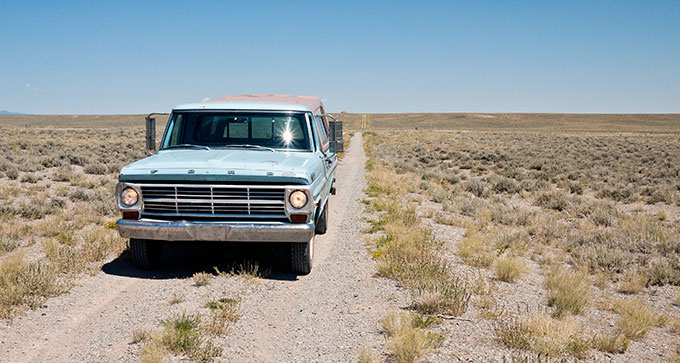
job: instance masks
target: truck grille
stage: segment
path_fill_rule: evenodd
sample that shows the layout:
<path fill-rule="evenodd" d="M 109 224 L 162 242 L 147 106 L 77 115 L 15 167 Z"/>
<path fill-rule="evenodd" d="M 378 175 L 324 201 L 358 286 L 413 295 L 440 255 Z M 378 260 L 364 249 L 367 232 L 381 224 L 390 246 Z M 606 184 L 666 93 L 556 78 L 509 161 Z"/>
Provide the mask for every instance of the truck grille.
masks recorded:
<path fill-rule="evenodd" d="M 212 219 L 227 220 L 270 219 L 280 220 L 287 219 L 285 212 L 285 188 L 278 186 L 213 185 L 173 184 L 142 184 L 143 217 L 166 219 Z"/>

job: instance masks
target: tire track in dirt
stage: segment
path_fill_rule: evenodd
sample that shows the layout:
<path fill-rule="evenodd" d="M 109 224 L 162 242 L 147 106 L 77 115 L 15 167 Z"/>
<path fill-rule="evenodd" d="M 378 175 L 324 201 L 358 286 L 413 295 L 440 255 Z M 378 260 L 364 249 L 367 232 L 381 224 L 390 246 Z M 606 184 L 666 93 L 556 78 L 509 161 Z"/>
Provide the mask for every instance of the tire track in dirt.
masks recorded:
<path fill-rule="evenodd" d="M 134 279 L 102 273 L 91 278 L 87 278 L 65 295 L 48 300 L 47 307 L 30 312 L 25 316 L 16 319 L 14 323 L 2 329 L 0 336 L 2 361 L 20 362 L 72 361 L 85 354 L 93 348 L 93 336 L 107 334 L 115 321 L 125 314 L 128 307 L 147 297 L 153 291 L 154 280 Z"/>

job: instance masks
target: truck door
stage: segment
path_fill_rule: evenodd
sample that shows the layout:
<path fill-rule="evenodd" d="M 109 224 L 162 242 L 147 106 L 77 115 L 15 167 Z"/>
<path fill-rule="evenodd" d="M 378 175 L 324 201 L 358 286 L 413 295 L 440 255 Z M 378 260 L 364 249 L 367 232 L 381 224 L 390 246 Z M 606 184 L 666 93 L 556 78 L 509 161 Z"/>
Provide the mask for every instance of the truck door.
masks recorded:
<path fill-rule="evenodd" d="M 327 179 L 332 179 L 332 175 L 337 165 L 337 157 L 335 153 L 331 152 L 330 147 L 329 132 L 326 128 L 325 124 L 323 120 L 320 116 L 314 116 L 315 126 L 317 130 L 317 134 L 321 148 L 323 162 Z"/>

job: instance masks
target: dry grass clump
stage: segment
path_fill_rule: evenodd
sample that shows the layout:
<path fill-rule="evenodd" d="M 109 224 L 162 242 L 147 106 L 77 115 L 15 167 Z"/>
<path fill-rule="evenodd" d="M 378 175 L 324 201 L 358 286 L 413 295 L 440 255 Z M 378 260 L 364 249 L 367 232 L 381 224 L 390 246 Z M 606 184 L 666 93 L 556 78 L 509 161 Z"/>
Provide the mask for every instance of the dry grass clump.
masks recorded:
<path fill-rule="evenodd" d="M 680 306 L 680 289 L 677 289 L 672 298 L 673 303 L 677 306 Z"/>
<path fill-rule="evenodd" d="M 20 245 L 18 240 L 15 238 L 7 238 L 9 237 L 0 236 L 0 256 L 1 256 L 16 249 Z"/>
<path fill-rule="evenodd" d="M 65 213 L 61 213 L 49 216 L 41 220 L 35 225 L 34 230 L 38 232 L 41 236 L 48 237 L 55 237 L 61 234 L 74 234 L 76 227 L 73 222 L 74 221 L 69 220 Z"/>
<path fill-rule="evenodd" d="M 225 335 L 231 325 L 240 319 L 241 315 L 239 310 L 240 306 L 240 300 L 228 298 L 222 298 L 215 301 L 209 301 L 206 305 L 210 310 L 210 314 L 208 322 L 204 325 L 204 330 L 209 333 L 215 335 Z"/>
<path fill-rule="evenodd" d="M 404 362 L 402 363 L 414 362 L 422 357 L 435 347 L 437 344 L 438 339 L 436 337 L 432 337 L 433 333 L 428 332 L 418 329 L 406 329 L 399 334 L 393 337 L 388 346 L 388 347 L 395 362 Z"/>
<path fill-rule="evenodd" d="M 595 225 L 605 227 L 611 227 L 616 225 L 621 214 L 616 207 L 611 204 L 607 203 L 597 203 L 597 204 L 588 209 L 585 213 L 589 220 L 593 222 Z"/>
<path fill-rule="evenodd" d="M 648 279 L 647 275 L 637 270 L 633 270 L 635 271 L 630 272 L 624 276 L 620 286 L 619 291 L 626 294 L 635 294 L 641 292 L 646 286 Z"/>
<path fill-rule="evenodd" d="M 499 280 L 507 282 L 515 282 L 526 270 L 526 266 L 522 258 L 518 257 L 507 256 L 503 258 L 497 259 L 494 266 L 495 270 L 496 276 Z"/>
<path fill-rule="evenodd" d="M 86 270 L 91 263 L 99 261 L 113 254 L 121 253 L 127 247 L 127 241 L 119 236 L 115 231 L 96 226 L 90 226 L 80 231 L 79 235 L 69 231 L 60 233 L 53 238 L 49 238 L 43 241 L 43 251 L 53 267 L 58 271 L 64 273 L 78 273 Z"/>
<path fill-rule="evenodd" d="M 527 233 L 532 237 L 536 238 L 536 241 L 544 245 L 552 245 L 556 242 L 559 241 L 567 235 L 568 227 L 562 222 L 552 213 L 541 213 L 543 214 L 538 214 L 529 220 L 529 226 L 527 229 Z"/>
<path fill-rule="evenodd" d="M 615 311 L 619 314 L 618 327 L 623 335 L 630 339 L 639 339 L 644 337 L 652 327 L 664 325 L 666 320 L 660 315 L 655 312 L 644 302 L 638 299 L 618 300 L 614 305 Z"/>
<path fill-rule="evenodd" d="M 560 317 L 568 312 L 572 314 L 579 314 L 583 313 L 590 303 L 591 287 L 590 279 L 585 271 L 576 272 L 572 272 L 567 268 L 553 267 L 546 276 L 545 283 L 548 293 L 548 306 L 554 307 L 553 316 Z"/>
<path fill-rule="evenodd" d="M 196 272 L 192 277 L 193 281 L 196 286 L 205 286 L 209 284 L 214 276 L 211 274 L 204 272 Z"/>
<path fill-rule="evenodd" d="M 62 165 L 54 170 L 51 179 L 56 182 L 70 182 L 74 179 L 75 173 L 75 168 L 71 165 Z"/>
<path fill-rule="evenodd" d="M 133 344 L 141 343 L 144 342 L 148 341 L 151 337 L 151 333 L 149 330 L 142 328 L 135 328 L 133 331 L 133 335 L 132 340 Z"/>
<path fill-rule="evenodd" d="M 535 213 L 518 207 L 508 207 L 502 204 L 497 204 L 490 210 L 491 214 L 491 221 L 498 224 L 509 226 L 525 226 L 529 224 L 532 217 Z"/>
<path fill-rule="evenodd" d="M 5 175 L 8 179 L 12 180 L 16 180 L 19 176 L 19 172 L 17 168 L 13 166 L 9 167 L 5 170 Z"/>
<path fill-rule="evenodd" d="M 41 305 L 48 297 L 58 295 L 67 289 L 58 278 L 58 273 L 52 266 L 38 261 L 34 262 L 26 261 L 21 251 L 7 256 L 0 263 L 0 318 L 10 319 L 18 314 L 23 310 L 27 308 L 35 308 Z"/>
<path fill-rule="evenodd" d="M 530 349 L 530 343 L 531 333 L 528 328 L 526 322 L 516 319 L 511 319 L 511 320 L 500 322 L 495 327 L 495 337 L 498 342 L 503 345 L 510 348 L 526 349 Z"/>
<path fill-rule="evenodd" d="M 154 334 L 151 339 L 146 341 L 144 345 L 142 346 L 140 354 L 140 363 L 161 363 L 165 361 L 167 356 L 170 352 L 168 350 L 160 341 L 160 337 L 158 334 Z"/>
<path fill-rule="evenodd" d="M 20 220 L 15 218 L 7 218 L 3 219 L 1 224 L 0 222 L 0 236 L 6 239 L 18 241 L 27 237 L 33 234 L 33 229 L 31 225 Z"/>
<path fill-rule="evenodd" d="M 516 232 L 506 232 L 498 234 L 495 239 L 495 248 L 501 253 L 508 251 L 515 255 L 524 253 L 529 249 L 530 241 L 530 237 L 528 233 L 523 229 Z"/>
<path fill-rule="evenodd" d="M 86 165 L 84 169 L 83 169 L 85 173 L 89 174 L 100 175 L 107 174 L 108 172 L 108 168 L 107 166 L 103 164 L 96 163 L 94 164 L 90 164 Z"/>
<path fill-rule="evenodd" d="M 9 214 L 18 216 L 25 219 L 32 220 L 40 219 L 57 211 L 64 205 L 64 201 L 59 198 L 53 198 L 49 200 L 41 197 L 36 197 L 29 201 L 23 201 L 12 207 L 8 207 L 5 209 L 3 214 Z"/>
<path fill-rule="evenodd" d="M 428 281 L 427 280 L 415 288 L 415 298 L 412 303 L 412 307 L 417 310 L 426 313 L 442 313 L 456 316 L 460 316 L 467 310 L 471 296 L 467 283 L 459 277 L 453 276 L 445 269 L 442 270 L 437 267 L 437 275 L 440 275 Z"/>
<path fill-rule="evenodd" d="M 246 261 L 242 263 L 231 263 L 226 266 L 215 266 L 214 269 L 217 274 L 221 276 L 239 276 L 243 278 L 248 282 L 253 283 L 258 283 L 262 278 L 270 273 L 269 269 L 262 270 L 257 262 L 251 261 Z M 225 272 L 220 270 L 222 267 L 230 272 Z"/>
<path fill-rule="evenodd" d="M 161 343 L 171 351 L 178 354 L 185 354 L 195 360 L 200 361 L 210 361 L 214 357 L 221 354 L 221 348 L 217 347 L 211 340 L 205 338 L 199 329 L 201 324 L 201 319 L 199 315 L 178 314 L 168 319 L 160 321 L 164 328 L 161 337 Z"/>
<path fill-rule="evenodd" d="M 167 354 L 172 353 L 186 355 L 194 361 L 201 362 L 209 362 L 221 354 L 222 348 L 218 346 L 200 330 L 201 320 L 201 316 L 182 313 L 161 321 L 163 328 L 162 332 L 155 332 L 150 334 L 141 350 L 141 361 L 146 362 L 159 362 L 164 361 Z"/>
<path fill-rule="evenodd" d="M 185 295 L 181 293 L 173 292 L 173 293 L 168 302 L 169 302 L 170 305 L 173 305 L 181 303 L 185 300 Z"/>
<path fill-rule="evenodd" d="M 362 346 L 359 350 L 358 356 L 357 359 L 359 363 L 372 363 L 376 361 L 376 360 L 375 356 L 373 352 L 370 348 L 366 346 Z"/>
<path fill-rule="evenodd" d="M 625 353 L 629 346 L 630 342 L 619 332 L 613 334 L 602 332 L 594 335 L 591 339 L 591 343 L 592 347 L 600 351 L 608 353 L 619 354 Z"/>
<path fill-rule="evenodd" d="M 491 185 L 491 190 L 497 193 L 507 193 L 512 194 L 517 193 L 521 191 L 521 187 L 519 183 L 515 179 L 496 175 L 494 175 L 488 179 Z"/>
<path fill-rule="evenodd" d="M 477 197 L 483 198 L 488 196 L 488 191 L 486 183 L 481 180 L 477 178 L 472 178 L 464 183 L 464 188 L 467 192 L 471 193 Z"/>
<path fill-rule="evenodd" d="M 150 332 L 145 330 L 135 330 L 132 341 L 145 343 L 141 350 L 141 361 L 146 362 L 160 362 L 165 360 L 168 354 L 173 353 L 179 355 L 183 354 L 189 357 L 192 361 L 203 362 L 209 362 L 222 353 L 222 348 L 215 344 L 210 336 L 217 336 L 226 334 L 230 326 L 242 316 L 239 310 L 240 304 L 240 299 L 223 298 L 213 301 L 208 301 L 204 306 L 210 310 L 206 320 L 199 314 L 192 314 L 182 313 L 174 315 L 161 321 L 162 330 Z"/>
<path fill-rule="evenodd" d="M 414 192 L 418 190 L 418 183 L 414 178 L 407 175 L 395 175 L 395 173 L 382 164 L 369 161 L 366 167 L 370 172 L 366 177 L 368 186 L 365 193 L 370 197 L 385 196 L 402 196 L 408 192 Z"/>
<path fill-rule="evenodd" d="M 439 182 L 423 179 L 420 184 L 419 187 L 430 199 L 437 203 L 445 203 L 456 194 L 457 191 L 447 187 Z M 415 170 L 414 173 L 418 173 Z"/>
<path fill-rule="evenodd" d="M 484 296 L 480 296 L 478 300 L 475 301 L 475 305 L 479 310 L 478 317 L 484 319 L 497 320 L 503 317 L 506 313 L 505 309 L 499 308 L 497 300 L 492 296 L 486 295 Z"/>
<path fill-rule="evenodd" d="M 400 218 L 387 222 L 384 227 L 386 237 L 380 240 L 375 254 L 378 272 L 382 276 L 393 278 L 412 290 L 415 297 L 413 307 L 421 311 L 431 313 L 445 313 L 455 315 L 461 315 L 467 308 L 470 296 L 466 282 L 450 273 L 444 261 L 437 254 L 433 240 L 429 236 L 429 232 L 419 225 L 407 224 Z"/>
<path fill-rule="evenodd" d="M 558 356 L 567 354 L 578 357 L 582 356 L 589 348 L 577 320 L 572 317 L 566 317 L 562 319 L 555 319 L 542 313 L 527 319 L 512 319 L 500 322 L 496 325 L 495 332 L 496 340 L 501 344 L 507 347 L 534 351 L 540 354 L 551 356 Z"/>
<path fill-rule="evenodd" d="M 38 182 L 41 178 L 33 174 L 25 174 L 20 178 L 20 182 L 23 183 L 27 183 L 34 184 Z"/>
<path fill-rule="evenodd" d="M 458 250 L 458 254 L 465 263 L 472 266 L 481 267 L 488 267 L 492 265 L 496 257 L 494 250 L 493 252 L 492 244 L 488 236 L 480 232 L 473 230 L 468 230 L 464 238 L 457 243 Z"/>
<path fill-rule="evenodd" d="M 379 320 L 388 338 L 388 348 L 392 359 L 396 362 L 400 362 L 405 363 L 414 362 L 423 357 L 430 351 L 441 344 L 443 340 L 442 336 L 425 330 L 419 326 L 422 319 L 416 314 L 399 311 L 389 313 Z"/>
<path fill-rule="evenodd" d="M 538 194 L 536 199 L 535 204 L 543 208 L 550 209 L 558 211 L 562 211 L 566 209 L 569 205 L 569 200 L 566 194 L 562 192 L 552 191 L 548 191 Z"/>

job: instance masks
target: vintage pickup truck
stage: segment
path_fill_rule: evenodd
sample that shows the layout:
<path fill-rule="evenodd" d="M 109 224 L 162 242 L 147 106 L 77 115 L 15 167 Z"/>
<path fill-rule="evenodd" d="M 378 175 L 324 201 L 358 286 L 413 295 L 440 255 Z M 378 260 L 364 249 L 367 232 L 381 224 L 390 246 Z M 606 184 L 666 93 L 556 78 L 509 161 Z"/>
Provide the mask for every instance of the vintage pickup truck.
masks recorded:
<path fill-rule="evenodd" d="M 159 266 L 164 243 L 199 241 L 234 242 L 274 242 L 287 244 L 292 272 L 300 274 L 310 273 L 313 263 L 315 234 L 325 234 L 328 224 L 329 195 L 335 193 L 335 173 L 338 160 L 336 152 L 342 152 L 342 122 L 327 114 L 320 99 L 315 97 L 272 95 L 238 95 L 178 106 L 172 110 L 157 152 L 155 146 L 155 120 L 147 116 L 147 147 L 154 155 L 122 167 L 116 189 L 116 200 L 123 217 L 116 222 L 117 229 L 122 237 L 130 239 L 130 250 L 134 263 L 140 268 L 147 269 Z"/>

